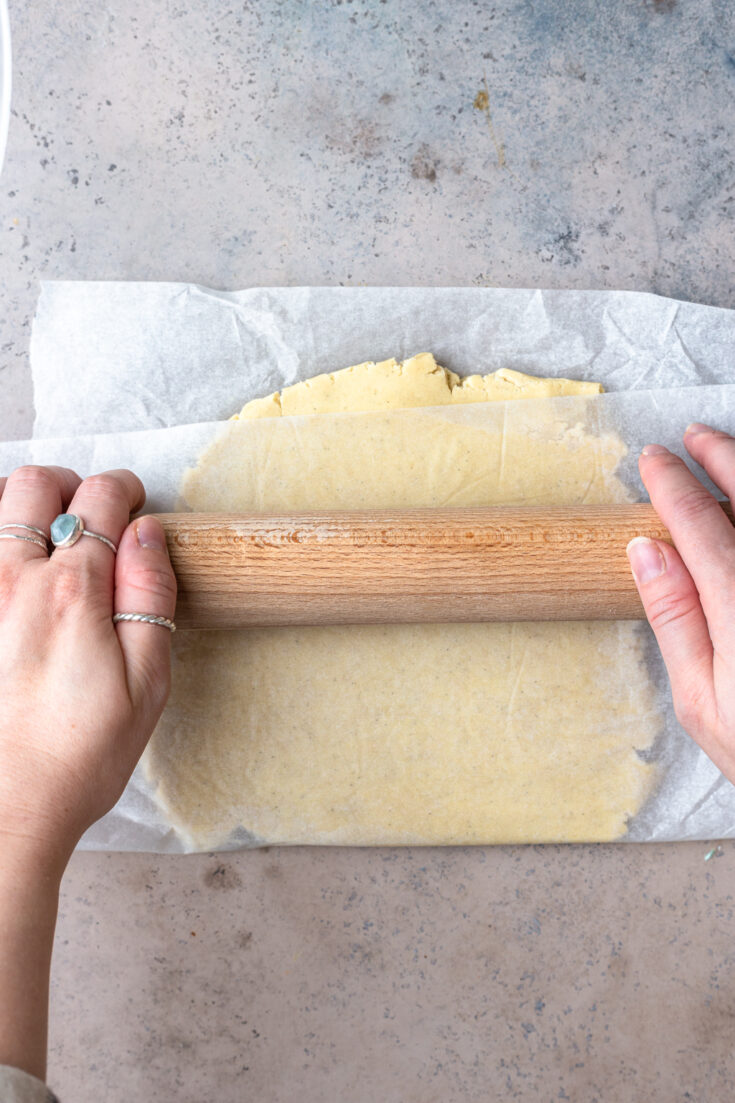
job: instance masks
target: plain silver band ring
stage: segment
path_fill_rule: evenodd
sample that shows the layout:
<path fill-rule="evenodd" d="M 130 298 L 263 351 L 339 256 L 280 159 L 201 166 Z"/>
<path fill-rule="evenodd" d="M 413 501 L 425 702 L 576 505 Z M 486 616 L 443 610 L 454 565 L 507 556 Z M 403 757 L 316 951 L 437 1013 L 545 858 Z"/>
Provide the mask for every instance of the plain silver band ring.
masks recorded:
<path fill-rule="evenodd" d="M 168 618 L 151 614 L 131 613 L 117 613 L 112 617 L 113 623 L 117 623 L 125 621 L 131 621 L 147 623 L 158 625 L 166 628 L 173 632 L 177 629 L 173 620 Z"/>
<path fill-rule="evenodd" d="M 48 548 L 47 543 L 42 540 L 35 537 L 24 536 L 19 534 L 0 533 L 0 540 L 18 540 L 31 543 L 44 549 L 48 554 Z"/>
<path fill-rule="evenodd" d="M 50 539 L 43 530 L 27 523 L 7 523 L 0 526 L 0 532 L 9 529 L 21 529 L 26 530 L 44 538 L 47 542 Z"/>
<path fill-rule="evenodd" d="M 104 543 L 116 554 L 117 554 L 118 549 L 112 541 L 103 535 L 92 532 L 86 529 L 84 529 L 81 534 L 83 536 L 87 536 L 92 537 Z"/>

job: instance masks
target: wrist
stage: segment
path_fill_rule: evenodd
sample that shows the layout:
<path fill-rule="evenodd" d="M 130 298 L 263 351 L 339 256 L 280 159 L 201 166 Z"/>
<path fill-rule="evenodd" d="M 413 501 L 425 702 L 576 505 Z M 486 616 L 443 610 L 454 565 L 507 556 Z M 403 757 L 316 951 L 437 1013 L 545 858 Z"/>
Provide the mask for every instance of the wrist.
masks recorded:
<path fill-rule="evenodd" d="M 31 926 L 41 929 L 49 927 L 53 930 L 58 906 L 60 888 L 64 867 L 59 863 L 40 860 L 35 854 L 15 850 L 11 853 L 4 852 L 0 857 L 0 899 L 5 902 L 0 902 L 0 937 L 13 927 L 24 928 Z M 0 847 L 4 847 L 4 840 L 0 839 Z"/>
<path fill-rule="evenodd" d="M 45 1075 L 49 975 L 61 879 L 65 864 L 56 853 L 38 846 L 36 842 L 0 831 L 0 978 L 0 1063 L 20 1068 L 42 1080 Z"/>
<path fill-rule="evenodd" d="M 5 829 L 0 824 L 0 883 L 4 886 L 9 883 L 22 884 L 35 891 L 45 890 L 57 896 L 63 874 L 73 849 L 73 845 L 67 845 L 60 839 L 51 844 L 40 837 L 30 837 Z"/>
<path fill-rule="evenodd" d="M 57 878 L 59 883 L 79 836 L 75 834 L 65 809 L 56 807 L 57 803 L 41 797 L 34 802 L 32 796 L 20 799 L 16 789 L 0 786 L 0 866 L 4 867 L 9 864 L 18 870 L 35 871 L 47 878 Z"/>

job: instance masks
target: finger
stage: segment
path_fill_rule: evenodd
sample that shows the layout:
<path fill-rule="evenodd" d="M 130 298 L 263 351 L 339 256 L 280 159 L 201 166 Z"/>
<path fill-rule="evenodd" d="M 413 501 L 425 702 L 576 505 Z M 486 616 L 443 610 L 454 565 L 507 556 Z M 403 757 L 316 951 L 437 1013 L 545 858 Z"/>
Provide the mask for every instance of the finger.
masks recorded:
<path fill-rule="evenodd" d="M 735 498 L 735 439 L 727 434 L 700 423 L 694 423 L 685 430 L 684 443 L 691 456 L 707 473 L 711 479 L 731 501 Z"/>
<path fill-rule="evenodd" d="M 129 523 L 130 515 L 141 507 L 146 499 L 142 481 L 132 472 L 125 469 L 113 470 L 90 476 L 81 482 L 69 505 L 68 512 L 82 518 L 85 530 L 104 537 L 117 547 L 122 534 Z M 100 579 L 111 582 L 114 572 L 114 552 L 102 541 L 89 536 L 84 536 L 70 547 L 54 549 L 52 561 L 69 566 L 68 557 L 83 557 L 85 565 Z"/>
<path fill-rule="evenodd" d="M 176 600 L 176 581 L 167 550 L 163 528 L 156 517 L 148 516 L 138 519 L 129 525 L 122 536 L 116 562 L 114 612 L 140 613 L 173 618 Z M 165 627 L 143 622 L 119 622 L 116 627 L 126 666 L 130 693 L 134 704 L 150 709 L 152 717 L 151 730 L 165 703 L 170 683 L 170 665 L 171 631 Z"/>
<path fill-rule="evenodd" d="M 714 701 L 713 648 L 705 616 L 694 581 L 678 551 L 666 542 L 638 536 L 629 543 L 626 550 L 646 615 L 656 637 L 669 676 L 676 713 L 682 724 L 691 733 L 707 730 L 708 715 Z"/>
<path fill-rule="evenodd" d="M 644 449 L 639 461 L 641 476 L 656 511 L 668 529 L 698 591 L 715 650 L 723 651 L 732 646 L 733 614 L 722 599 L 722 582 L 732 569 L 735 558 L 735 530 L 715 498 L 708 492 L 679 458 L 660 445 L 649 445 Z"/>
<path fill-rule="evenodd" d="M 63 467 L 26 465 L 17 469 L 6 479 L 0 503 L 0 525 L 29 524 L 48 536 L 51 521 L 69 502 L 81 481 L 78 475 L 71 470 Z M 12 555 L 24 559 L 42 559 L 48 555 L 46 549 L 38 544 L 30 543 L 28 537 L 43 541 L 38 534 L 21 528 L 5 529 L 0 535 L 14 534 L 25 538 L 21 540 L 7 540 L 0 544 L 3 555 Z"/>

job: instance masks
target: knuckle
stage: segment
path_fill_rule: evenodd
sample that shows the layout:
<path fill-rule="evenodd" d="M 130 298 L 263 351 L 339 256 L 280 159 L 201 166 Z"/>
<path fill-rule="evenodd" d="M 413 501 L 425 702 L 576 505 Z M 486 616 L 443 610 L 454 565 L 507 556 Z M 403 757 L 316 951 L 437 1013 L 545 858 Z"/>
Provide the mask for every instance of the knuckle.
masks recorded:
<path fill-rule="evenodd" d="M 16 567 L 8 562 L 0 562 L 0 616 L 2 616 L 11 601 L 17 585 L 19 573 Z"/>
<path fill-rule="evenodd" d="M 698 732 L 702 724 L 705 706 L 702 693 L 695 688 L 682 692 L 676 693 L 672 696 L 675 715 L 678 721 L 685 730 L 691 734 Z"/>
<path fill-rule="evenodd" d="M 172 570 L 164 565 L 140 564 L 131 571 L 126 582 L 142 593 L 154 595 L 166 603 L 166 607 L 174 607 L 177 589 L 175 577 Z"/>
<path fill-rule="evenodd" d="M 699 599 L 690 594 L 682 595 L 674 593 L 666 592 L 646 601 L 646 616 L 655 632 L 667 629 L 678 622 L 685 622 L 697 611 Z"/>
<path fill-rule="evenodd" d="M 83 586 L 80 576 L 75 572 L 64 568 L 55 573 L 50 597 L 54 606 L 62 609 L 76 604 L 81 598 L 83 594 Z"/>
<path fill-rule="evenodd" d="M 681 726 L 688 732 L 695 730 L 698 722 L 698 714 L 694 703 L 688 700 L 682 699 L 674 699 L 674 711 L 676 718 Z"/>
<path fill-rule="evenodd" d="M 93 589 L 93 578 L 84 561 L 78 559 L 72 564 L 56 564 L 51 580 L 49 597 L 52 607 L 61 612 L 66 609 L 87 601 Z"/>
<path fill-rule="evenodd" d="M 710 512 L 713 500 L 704 487 L 698 485 L 683 490 L 676 498 L 673 504 L 677 520 L 685 524 L 699 524 Z"/>
<path fill-rule="evenodd" d="M 103 473 L 93 475 L 86 478 L 82 485 L 85 495 L 92 501 L 117 504 L 123 503 L 127 507 L 127 498 L 123 486 L 115 476 Z"/>
<path fill-rule="evenodd" d="M 15 470 L 9 477 L 8 482 L 12 484 L 14 489 L 20 489 L 31 493 L 40 491 L 57 490 L 56 478 L 51 471 L 44 467 L 36 465 L 23 465 Z"/>

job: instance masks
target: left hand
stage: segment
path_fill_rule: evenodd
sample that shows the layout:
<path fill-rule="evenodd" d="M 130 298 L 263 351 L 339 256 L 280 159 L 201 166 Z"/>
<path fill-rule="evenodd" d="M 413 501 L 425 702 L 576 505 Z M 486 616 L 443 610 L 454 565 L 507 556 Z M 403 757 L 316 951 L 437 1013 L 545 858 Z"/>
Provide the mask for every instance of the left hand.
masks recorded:
<path fill-rule="evenodd" d="M 142 508 L 146 494 L 140 480 L 129 470 L 110 471 L 84 480 L 68 469 L 28 466 L 0 481 L 0 525 L 23 521 L 48 533 L 51 521 L 62 511 L 80 515 L 89 531 L 101 533 L 119 547 L 117 555 L 100 541 L 84 535 L 70 548 L 53 549 L 50 555 L 39 545 L 19 540 L 0 540 L 0 847 L 22 852 L 25 862 L 50 863 L 62 869 L 83 832 L 116 803 L 164 707 L 170 684 L 170 630 L 140 622 L 112 625 L 113 612 L 144 612 L 173 618 L 177 589 L 160 522 L 149 516 L 130 523 L 130 514 Z M 33 535 L 21 529 L 11 529 L 19 535 Z"/>

